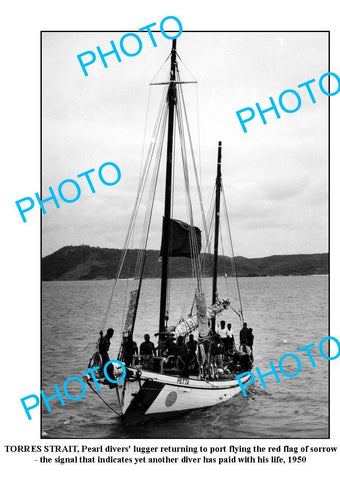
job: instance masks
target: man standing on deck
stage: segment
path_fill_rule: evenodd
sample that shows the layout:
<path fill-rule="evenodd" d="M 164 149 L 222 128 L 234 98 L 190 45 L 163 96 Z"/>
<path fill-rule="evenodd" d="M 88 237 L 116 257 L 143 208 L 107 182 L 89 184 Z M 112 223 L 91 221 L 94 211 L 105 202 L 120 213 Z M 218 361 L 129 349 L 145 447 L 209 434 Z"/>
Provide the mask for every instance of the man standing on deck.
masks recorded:
<path fill-rule="evenodd" d="M 145 341 L 141 343 L 140 348 L 140 355 L 143 356 L 149 356 L 156 355 L 156 352 L 154 344 L 150 341 L 150 337 L 149 334 L 145 334 L 144 337 L 144 339 Z"/>
<path fill-rule="evenodd" d="M 234 343 L 235 345 L 234 337 L 233 333 L 232 326 L 229 322 L 227 325 L 227 351 L 235 349 L 234 348 Z"/>
<path fill-rule="evenodd" d="M 189 375 L 188 367 L 189 365 L 189 356 L 188 349 L 185 343 L 184 342 L 184 337 L 180 336 L 179 336 L 177 340 L 175 353 L 177 362 L 177 367 L 180 378 L 181 377 L 187 378 Z"/>
<path fill-rule="evenodd" d="M 250 351 L 250 357 L 253 362 L 253 343 L 254 339 L 253 330 L 252 328 L 247 328 L 247 323 L 244 323 L 244 325 L 240 332 L 240 344 L 249 347 Z"/>
<path fill-rule="evenodd" d="M 189 334 L 189 340 L 186 344 L 188 350 L 189 360 L 189 366 L 195 370 L 198 368 L 198 364 L 196 355 L 197 343 L 197 342 L 194 338 L 193 334 Z"/>
<path fill-rule="evenodd" d="M 106 363 L 110 361 L 109 354 L 108 356 L 108 351 L 110 347 L 110 340 L 114 334 L 114 330 L 110 327 L 107 331 L 106 335 L 104 337 L 102 330 L 100 333 L 100 337 L 98 346 L 98 350 L 101 356 L 102 360 L 102 364 L 101 371 L 103 372 L 104 367 Z M 108 365 L 106 372 L 107 372 L 107 376 L 113 380 L 115 379 L 113 370 L 113 366 L 112 363 Z"/>
<path fill-rule="evenodd" d="M 244 322 L 243 327 L 240 331 L 240 345 L 247 344 L 247 333 L 248 331 L 247 324 L 248 323 Z"/>
<path fill-rule="evenodd" d="M 247 332 L 247 344 L 250 348 L 251 349 L 251 353 L 250 357 L 253 362 L 253 344 L 254 340 L 253 329 L 251 328 L 249 328 Z"/>
<path fill-rule="evenodd" d="M 131 365 L 133 361 L 133 355 L 138 355 L 138 348 L 136 342 L 133 341 L 133 337 L 131 333 L 129 333 L 126 339 L 123 341 L 122 346 L 122 356 L 126 366 L 131 366 Z"/>
<path fill-rule="evenodd" d="M 220 336 L 220 339 L 223 344 L 226 353 L 228 350 L 228 333 L 227 329 L 225 325 L 225 321 L 223 319 L 220 323 L 220 327 L 218 328 L 216 333 Z"/>
<path fill-rule="evenodd" d="M 141 343 L 140 348 L 140 354 L 142 357 L 142 366 L 148 370 L 153 370 L 154 368 L 154 361 L 153 356 L 156 356 L 156 350 L 153 342 L 150 341 L 150 335 L 145 333 L 144 338 L 145 341 Z"/>

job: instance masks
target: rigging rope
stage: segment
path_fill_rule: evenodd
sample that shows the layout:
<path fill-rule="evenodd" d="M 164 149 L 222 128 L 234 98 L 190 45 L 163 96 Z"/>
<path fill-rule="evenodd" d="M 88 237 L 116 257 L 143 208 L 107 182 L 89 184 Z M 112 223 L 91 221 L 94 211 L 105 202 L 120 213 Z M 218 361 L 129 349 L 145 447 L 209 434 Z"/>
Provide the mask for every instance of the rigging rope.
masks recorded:
<path fill-rule="evenodd" d="M 141 273 L 141 266 L 143 262 L 144 253 L 146 248 L 149 233 L 154 201 L 157 182 L 164 138 L 166 125 L 166 109 L 164 104 L 163 107 L 160 111 L 155 130 L 155 135 L 153 138 L 153 147 L 150 153 L 150 163 L 156 150 L 153 174 L 151 181 L 151 186 L 147 203 L 147 206 L 144 219 L 140 244 L 140 248 L 138 254 L 135 271 L 135 278 L 138 279 Z M 164 88 L 162 104 L 164 102 L 166 92 Z M 158 142 L 158 137 L 160 137 L 160 141 Z"/>
<path fill-rule="evenodd" d="M 192 141 L 187 113 L 184 98 L 183 89 L 181 84 L 179 88 L 181 95 L 184 115 L 186 128 L 188 136 L 190 148 L 191 155 L 194 171 L 199 201 L 200 206 L 203 225 L 206 238 L 208 238 L 207 232 L 206 220 L 205 216 L 202 196 L 198 174 L 195 160 L 195 156 Z"/>
<path fill-rule="evenodd" d="M 114 408 L 110 406 L 98 392 L 99 391 L 95 390 L 89 381 L 88 379 L 87 382 L 87 383 L 91 389 L 104 403 L 104 404 L 108 406 L 117 416 L 122 417 L 122 413 L 118 413 Z"/>
<path fill-rule="evenodd" d="M 135 278 L 139 278 L 142 272 L 141 271 L 144 257 L 149 236 L 152 215 L 154 206 L 154 202 L 158 180 L 161 159 L 166 126 L 166 120 L 165 109 L 163 113 L 164 114 L 163 118 L 160 120 L 161 124 L 159 132 L 160 138 L 155 158 L 155 161 L 153 173 L 151 181 L 151 188 L 149 193 L 142 231 L 140 247 L 136 264 L 135 273 Z"/>
<path fill-rule="evenodd" d="M 184 102 L 183 91 L 181 86 L 179 83 L 179 93 L 178 97 L 179 101 L 176 106 L 176 111 L 178 119 L 178 125 L 181 142 L 180 141 L 181 147 L 182 161 L 185 184 L 186 197 L 187 211 L 189 219 L 189 223 L 191 227 L 189 231 L 189 236 L 192 254 L 191 260 L 193 273 L 197 280 L 197 285 L 198 291 L 202 291 L 201 278 L 201 271 L 199 257 L 199 252 L 196 233 L 194 225 L 192 205 L 190 191 L 190 183 L 186 150 L 185 139 L 185 132 L 182 111 L 185 107 Z M 192 146 L 190 131 L 187 127 L 187 133 L 189 140 L 189 142 Z M 204 220 L 204 209 L 202 217 Z M 179 80 L 179 72 L 177 72 Z"/>
<path fill-rule="evenodd" d="M 240 307 L 240 317 L 243 323 L 244 323 L 243 310 L 242 304 L 241 295 L 239 284 L 236 267 L 234 250 L 233 245 L 230 226 L 228 213 L 226 199 L 222 180 L 221 178 L 222 191 L 222 195 L 224 212 L 226 216 L 230 244 L 232 256 L 232 263 L 235 274 L 235 278 L 237 287 L 238 294 Z"/>
<path fill-rule="evenodd" d="M 103 330 L 107 322 L 109 315 L 114 293 L 117 285 L 118 280 L 120 277 L 125 260 L 127 251 L 131 238 L 136 218 L 140 205 L 147 180 L 155 147 L 155 140 L 157 137 L 160 127 L 160 119 L 164 115 L 165 105 L 163 100 L 159 109 L 152 139 L 149 149 L 147 157 L 139 184 L 131 218 L 129 223 L 127 235 L 125 241 L 121 255 L 118 268 L 112 289 L 105 316 L 100 329 Z M 165 88 L 162 96 L 166 95 Z"/>
<path fill-rule="evenodd" d="M 159 69 L 155 75 L 152 79 L 150 83 L 151 84 L 153 83 L 155 79 L 158 75 L 161 70 L 162 70 L 164 66 L 167 62 L 171 55 L 171 51 L 170 53 L 167 57 L 164 62 Z"/>
<path fill-rule="evenodd" d="M 168 92 L 167 86 L 163 90 L 162 100 L 157 115 L 152 138 L 146 157 L 144 168 L 141 164 L 140 176 L 137 193 L 129 226 L 112 289 L 105 317 L 100 330 L 103 330 L 108 320 L 115 290 L 126 260 L 127 251 L 134 234 L 134 227 L 151 169 L 153 171 L 150 182 L 150 190 L 146 206 L 139 251 L 137 256 L 134 274 L 134 278 L 138 279 L 142 273 L 146 249 L 149 236 L 160 165 L 167 122 L 168 103 L 166 99 Z M 210 243 L 208 229 L 205 219 L 203 203 L 192 140 L 184 98 L 182 84 L 178 83 L 177 91 L 178 93 L 176 107 L 174 135 L 176 135 L 176 119 L 179 134 L 184 177 L 187 214 L 189 218 L 189 237 L 192 254 L 191 258 L 193 275 L 197 280 L 197 291 L 202 291 L 201 275 L 203 259 L 203 255 L 199 256 L 196 232 L 193 221 L 193 211 L 190 192 L 190 183 L 188 167 L 188 159 L 186 149 L 186 136 L 187 136 L 190 148 L 190 155 L 192 160 L 203 224 L 207 245 L 210 249 Z M 151 82 L 152 83 L 167 62 L 170 54 L 160 68 Z M 179 68 L 176 62 L 176 83 L 180 81 Z M 150 95 L 150 86 L 148 96 L 147 120 L 149 115 Z M 142 160 L 144 155 L 146 131 L 145 127 L 144 134 Z M 173 176 L 175 172 L 175 163 L 174 161 Z M 126 308 L 126 295 L 124 309 L 124 313 Z M 173 204 L 170 211 L 173 213 Z M 175 150 L 173 156 L 175 160 Z"/>

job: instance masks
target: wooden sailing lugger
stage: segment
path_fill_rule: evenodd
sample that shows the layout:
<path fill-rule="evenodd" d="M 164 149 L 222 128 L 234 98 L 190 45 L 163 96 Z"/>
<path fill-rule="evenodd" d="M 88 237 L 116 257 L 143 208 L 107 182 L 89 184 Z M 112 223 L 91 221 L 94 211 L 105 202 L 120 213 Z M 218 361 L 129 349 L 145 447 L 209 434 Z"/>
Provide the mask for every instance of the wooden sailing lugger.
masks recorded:
<path fill-rule="evenodd" d="M 211 346 L 216 335 L 216 316 L 230 306 L 229 300 L 218 299 L 217 287 L 220 209 L 222 185 L 221 170 L 222 146 L 219 141 L 218 152 L 215 204 L 212 303 L 207 309 L 201 278 L 202 258 L 200 254 L 201 246 L 201 232 L 194 224 L 189 188 L 188 170 L 183 147 L 184 140 L 181 147 L 188 206 L 188 223 L 171 218 L 172 214 L 173 197 L 174 149 L 175 127 L 177 125 L 180 137 L 184 136 L 186 115 L 181 115 L 180 106 L 184 105 L 182 83 L 180 79 L 177 62 L 176 40 L 173 40 L 170 62 L 170 74 L 165 99 L 165 106 L 161 107 L 158 124 L 155 128 L 155 132 L 164 143 L 166 135 L 166 152 L 164 213 L 162 227 L 161 256 L 162 260 L 160 303 L 157 335 L 159 340 L 157 356 L 148 357 L 135 355 L 127 360 L 124 347 L 128 337 L 132 342 L 143 277 L 146 255 L 146 250 L 155 193 L 151 193 L 151 202 L 145 217 L 146 232 L 143 238 L 135 274 L 137 281 L 137 288 L 130 292 L 130 297 L 125 324 L 122 330 L 122 346 L 118 358 L 125 363 L 127 371 L 125 378 L 116 388 L 124 424 L 135 423 L 156 417 L 163 417 L 194 409 L 209 407 L 227 401 L 240 392 L 240 386 L 235 375 L 243 370 L 237 364 L 237 370 L 231 373 L 226 366 L 218 369 L 211 353 Z M 168 293 L 169 261 L 172 256 L 185 256 L 191 258 L 194 274 L 196 279 L 194 297 L 195 301 L 188 315 L 180 320 L 177 326 L 170 328 L 168 324 Z M 176 360 L 176 355 L 168 355 L 167 346 L 172 337 L 184 337 L 198 329 L 197 360 L 184 376 L 180 358 Z M 142 194 L 146 181 L 143 174 L 125 244 L 125 252 L 122 256 L 117 278 L 122 270 Z M 162 145 L 156 154 L 158 159 L 155 164 L 152 184 L 156 189 Z M 242 308 L 238 312 L 232 307 L 243 324 Z M 208 243 L 208 230 L 203 217 L 204 228 Z M 201 194 L 198 189 L 201 208 L 204 217 Z M 145 176 L 151 167 L 146 165 L 144 170 Z M 242 378 L 243 383 L 249 381 L 249 375 Z M 194 166 L 197 184 L 199 180 Z M 235 356 L 232 363 L 235 367 Z"/>

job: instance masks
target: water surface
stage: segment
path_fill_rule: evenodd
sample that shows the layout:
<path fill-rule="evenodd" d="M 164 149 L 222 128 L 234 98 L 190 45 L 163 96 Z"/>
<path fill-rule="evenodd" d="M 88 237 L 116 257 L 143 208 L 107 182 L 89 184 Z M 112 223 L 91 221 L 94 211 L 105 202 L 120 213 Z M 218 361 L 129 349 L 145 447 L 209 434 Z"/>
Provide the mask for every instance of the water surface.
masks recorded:
<path fill-rule="evenodd" d="M 227 403 L 203 410 L 182 414 L 177 418 L 158 423 L 125 429 L 109 408 L 93 392 L 88 391 L 82 400 L 74 402 L 66 399 L 66 404 L 63 408 L 57 400 L 52 400 L 50 414 L 43 408 L 42 417 L 43 435 L 52 438 L 277 438 L 328 438 L 328 362 L 321 357 L 317 348 L 312 349 L 316 364 L 313 369 L 305 351 L 298 354 L 302 364 L 301 373 L 294 378 L 283 378 L 279 384 L 272 375 L 268 378 L 266 391 L 258 381 L 250 390 L 247 399 L 241 393 Z M 318 345 L 320 340 L 328 335 L 328 276 L 309 276 L 305 277 L 263 277 L 239 279 L 242 295 L 245 318 L 255 337 L 254 349 L 255 365 L 265 372 L 270 370 L 269 361 L 276 363 L 285 353 L 297 353 L 298 349 L 312 343 Z M 72 281 L 68 282 L 43 282 L 42 311 L 42 386 L 47 395 L 53 395 L 53 384 L 57 383 L 61 390 L 64 382 L 69 376 L 78 376 L 86 369 L 105 316 L 112 285 L 111 281 Z M 157 329 L 159 301 L 159 279 L 149 279 L 144 282 L 135 335 L 138 346 L 143 340 L 143 335 L 148 332 L 152 338 Z M 118 288 L 118 300 L 112 304 L 112 314 L 106 328 L 111 326 L 116 330 L 110 353 L 111 358 L 116 358 L 119 345 L 122 322 L 121 314 L 128 298 L 128 292 L 125 281 L 120 281 Z M 170 309 L 170 324 L 183 313 L 183 303 L 188 303 L 188 288 L 193 284 L 190 279 L 171 280 L 176 291 Z M 229 310 L 221 318 L 232 324 L 236 338 L 239 331 L 238 317 Z M 117 408 L 115 390 L 103 391 L 103 397 L 113 408 Z M 284 364 L 285 370 L 293 372 L 297 369 L 293 359 L 287 359 Z M 225 289 L 222 277 L 219 281 L 220 290 Z"/>

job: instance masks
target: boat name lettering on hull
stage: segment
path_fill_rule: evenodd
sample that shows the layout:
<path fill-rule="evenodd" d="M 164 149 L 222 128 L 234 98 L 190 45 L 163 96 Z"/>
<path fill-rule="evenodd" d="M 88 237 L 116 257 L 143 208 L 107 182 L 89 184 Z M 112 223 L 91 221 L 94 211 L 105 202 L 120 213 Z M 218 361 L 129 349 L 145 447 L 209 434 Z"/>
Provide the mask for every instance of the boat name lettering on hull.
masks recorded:
<path fill-rule="evenodd" d="M 179 377 L 178 379 L 177 377 L 177 383 L 180 384 L 188 385 L 189 383 L 189 379 L 187 378 L 183 378 Z"/>

